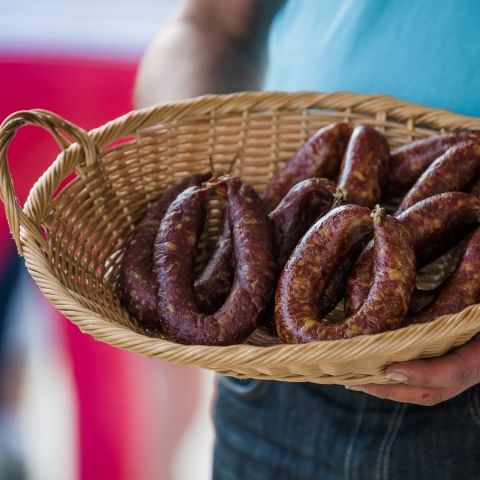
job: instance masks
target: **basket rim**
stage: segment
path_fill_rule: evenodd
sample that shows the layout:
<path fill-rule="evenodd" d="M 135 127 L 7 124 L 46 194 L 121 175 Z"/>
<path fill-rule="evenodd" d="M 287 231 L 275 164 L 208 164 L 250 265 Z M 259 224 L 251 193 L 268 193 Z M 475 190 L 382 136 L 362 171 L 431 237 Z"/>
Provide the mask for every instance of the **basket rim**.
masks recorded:
<path fill-rule="evenodd" d="M 98 148 L 108 143 L 113 135 L 117 138 L 122 135 L 132 133 L 137 129 L 150 127 L 159 123 L 163 120 L 171 121 L 194 115 L 207 115 L 213 105 L 219 114 L 241 113 L 247 110 L 256 112 L 280 110 L 285 111 L 295 111 L 301 109 L 352 109 L 365 114 L 376 114 L 380 111 L 387 112 L 390 117 L 403 121 L 414 118 L 417 125 L 427 125 L 431 128 L 442 129 L 458 128 L 458 124 L 462 123 L 462 128 L 480 129 L 480 118 L 454 113 L 444 109 L 439 109 L 401 100 L 393 96 L 378 94 L 363 94 L 340 91 L 327 93 L 308 91 L 289 92 L 273 91 L 259 91 L 257 92 L 240 92 L 228 94 L 210 94 L 177 101 L 163 102 L 151 107 L 133 110 L 94 129 L 90 130 L 89 135 Z"/>
<path fill-rule="evenodd" d="M 246 366 L 254 360 L 256 365 L 267 365 L 273 362 L 280 362 L 287 351 L 289 363 L 301 358 L 302 362 L 334 359 L 346 362 L 361 358 L 363 352 L 368 351 L 368 356 L 385 352 L 386 341 L 390 350 L 405 349 L 420 336 L 430 335 L 434 337 L 439 325 L 445 327 L 443 335 L 469 332 L 470 338 L 480 330 L 480 305 L 473 305 L 456 314 L 443 316 L 430 323 L 414 325 L 375 335 L 364 335 L 342 340 L 313 342 L 308 344 L 259 346 L 245 344 L 226 346 L 215 346 L 181 345 L 163 339 L 150 337 L 133 331 L 124 326 L 111 323 L 94 312 L 81 306 L 53 274 L 38 242 L 22 224 L 20 228 L 20 236 L 26 267 L 42 292 L 52 304 L 83 331 L 109 344 L 145 355 L 162 357 L 178 363 L 201 363 L 204 367 L 214 369 L 227 359 L 234 360 L 239 367 Z M 325 109 L 353 109 L 358 112 L 373 115 L 382 112 L 392 118 L 404 121 L 410 119 L 412 128 L 417 124 L 438 130 L 460 128 L 480 128 L 480 119 L 398 100 L 392 96 L 356 94 L 347 92 L 322 93 L 316 92 L 242 92 L 226 95 L 208 95 L 180 101 L 164 103 L 148 108 L 132 111 L 88 132 L 88 137 L 98 149 L 123 136 L 133 134 L 140 129 L 153 126 L 164 120 L 178 120 L 193 115 L 207 115 L 213 107 L 217 113 L 234 114 L 245 112 L 274 110 L 293 111 L 318 108 Z M 39 204 L 45 200 L 46 185 L 51 189 L 52 176 L 64 170 L 58 166 L 72 165 L 72 158 L 79 155 L 80 144 L 74 143 L 63 150 L 32 188 L 23 209 L 28 218 L 38 219 Z M 62 181 L 55 177 L 53 183 Z"/>

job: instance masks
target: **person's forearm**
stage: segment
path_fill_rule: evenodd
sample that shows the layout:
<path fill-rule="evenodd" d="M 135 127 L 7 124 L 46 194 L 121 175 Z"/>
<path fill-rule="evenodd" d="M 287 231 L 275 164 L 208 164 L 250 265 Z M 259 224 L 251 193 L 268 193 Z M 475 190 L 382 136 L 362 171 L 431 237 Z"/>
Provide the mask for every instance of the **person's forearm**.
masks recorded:
<path fill-rule="evenodd" d="M 179 13 L 156 38 L 145 54 L 139 69 L 136 84 L 134 101 L 137 108 L 152 105 L 162 101 L 175 100 L 210 93 L 224 93 L 243 90 L 252 90 L 261 88 L 266 61 L 266 47 L 268 28 L 274 12 L 282 2 L 275 0 L 264 2 L 256 0 L 230 0 L 222 5 L 223 0 L 219 0 L 219 7 L 215 7 L 215 11 L 202 12 L 195 8 L 183 7 Z M 221 20 L 216 20 L 213 14 L 222 15 Z M 232 21 L 233 25 L 228 23 L 230 15 Z M 217 11 L 227 7 L 228 11 Z M 213 0 L 204 2 L 215 4 Z M 265 10 L 267 3 L 271 5 Z"/>
<path fill-rule="evenodd" d="M 245 90 L 259 88 L 261 81 L 261 59 L 240 47 L 220 38 L 216 32 L 206 32 L 184 20 L 176 20 L 161 33 L 148 50 L 142 62 L 137 79 L 135 101 L 137 106 L 141 107 L 167 100 L 174 100 L 209 93 L 223 93 L 238 90 Z"/>

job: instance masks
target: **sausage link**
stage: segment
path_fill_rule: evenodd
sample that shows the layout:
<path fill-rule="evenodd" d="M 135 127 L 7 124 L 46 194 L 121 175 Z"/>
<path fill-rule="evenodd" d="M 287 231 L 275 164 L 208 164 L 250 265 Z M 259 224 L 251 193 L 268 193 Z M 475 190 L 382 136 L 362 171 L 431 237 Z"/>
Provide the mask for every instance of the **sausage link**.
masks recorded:
<path fill-rule="evenodd" d="M 402 193 L 408 190 L 435 159 L 446 152 L 450 147 L 469 140 L 476 140 L 480 139 L 480 131 L 459 130 L 445 135 L 436 135 L 401 146 L 393 150 L 391 156 L 391 168 L 389 178 L 389 190 L 395 193 Z"/>
<path fill-rule="evenodd" d="M 458 192 L 446 192 L 422 200 L 397 216 L 398 220 L 410 230 L 413 236 L 415 249 L 420 264 L 422 264 L 425 258 L 433 258 L 432 250 L 436 255 L 445 251 L 436 252 L 429 247 L 435 244 L 438 238 L 444 238 L 448 232 L 461 227 L 465 228 L 470 224 L 477 224 L 480 220 L 480 199 L 468 193 Z"/>
<path fill-rule="evenodd" d="M 480 228 L 477 228 L 469 240 L 463 254 L 455 270 L 452 274 L 436 291 L 430 293 L 435 297 L 425 307 L 411 317 L 412 323 L 423 323 L 431 321 L 440 316 L 460 312 L 465 308 L 480 301 Z"/>
<path fill-rule="evenodd" d="M 355 128 L 350 139 L 341 167 L 341 171 L 337 185 L 341 189 L 345 191 L 347 202 L 371 208 L 379 201 L 386 186 L 388 177 L 388 171 L 390 160 L 389 146 L 384 135 L 372 127 L 361 125 Z"/>
<path fill-rule="evenodd" d="M 159 331 L 160 326 L 157 307 L 157 289 L 155 275 L 153 271 L 153 246 L 159 225 L 167 209 L 177 195 L 192 185 L 199 185 L 209 178 L 210 174 L 195 174 L 184 179 L 178 184 L 168 188 L 146 213 L 137 226 L 130 241 L 125 250 L 120 269 L 118 286 L 120 300 L 137 324 L 147 330 Z"/>
<path fill-rule="evenodd" d="M 306 142 L 290 160 L 277 172 L 273 176 L 262 195 L 267 211 L 272 211 L 280 201 L 295 184 L 302 180 L 313 177 L 324 177 L 330 179 L 336 179 L 345 150 L 353 128 L 345 123 L 337 123 L 322 128 Z"/>
<path fill-rule="evenodd" d="M 450 232 L 455 233 L 455 229 L 463 228 L 467 224 L 478 223 L 480 219 L 480 199 L 473 195 L 460 192 L 449 192 L 430 197 L 417 203 L 402 213 L 397 217 L 398 221 L 411 232 L 417 262 L 420 266 L 445 252 L 445 245 L 451 246 L 452 237 Z M 368 245 L 358 259 L 348 279 L 345 300 L 345 311 L 347 315 L 351 315 L 361 307 L 368 293 L 372 280 L 373 251 L 372 246 Z"/>
<path fill-rule="evenodd" d="M 327 323 L 318 315 L 317 306 L 327 280 L 333 271 L 338 260 L 357 242 L 372 231 L 372 220 L 369 210 L 363 207 L 348 205 L 333 210 L 314 225 L 304 237 L 294 251 L 283 271 L 276 292 L 275 316 L 278 334 L 282 340 L 288 343 L 303 343 L 313 341 L 346 338 L 361 334 L 369 334 L 399 327 L 404 320 L 415 279 L 415 263 L 411 237 L 407 229 L 392 217 L 377 212 L 373 222 L 375 253 L 375 278 L 367 298 L 358 313 L 339 323 Z"/>
<path fill-rule="evenodd" d="M 253 189 L 236 178 L 225 181 L 229 219 L 232 232 L 236 268 L 233 286 L 227 299 L 220 309 L 210 315 L 202 313 L 197 306 L 193 286 L 193 269 L 195 252 L 205 216 L 206 204 L 206 188 L 193 187 L 182 193 L 170 206 L 160 226 L 155 242 L 154 263 L 159 289 L 158 307 L 164 330 L 171 340 L 184 344 L 225 345 L 243 341 L 256 327 L 258 318 L 266 307 L 273 291 L 275 276 L 275 266 L 273 258 L 270 225 L 261 200 Z"/>
<path fill-rule="evenodd" d="M 405 326 L 411 296 L 415 286 L 416 270 L 416 263 L 412 237 L 410 231 L 396 219 L 392 216 L 386 215 L 375 231 L 373 252 L 374 260 L 374 273 L 372 285 L 364 302 L 358 311 L 350 317 L 353 328 L 358 325 L 362 327 L 360 333 L 372 334 Z"/>
<path fill-rule="evenodd" d="M 300 182 L 293 186 L 274 210 L 269 215 L 272 224 L 274 243 L 274 249 L 278 267 L 281 270 L 293 249 L 303 235 L 319 217 L 323 216 L 332 207 L 334 200 L 334 193 L 335 187 L 333 183 L 323 178 L 312 178 Z"/>
<path fill-rule="evenodd" d="M 438 194 L 451 191 L 465 191 L 472 183 L 472 179 L 477 175 L 480 170 L 480 143 L 466 143 L 452 147 L 434 161 L 419 178 L 403 199 L 395 215 L 397 215 L 414 204 L 428 197 Z"/>
<path fill-rule="evenodd" d="M 280 273 L 293 249 L 304 234 L 313 224 L 331 208 L 335 201 L 335 184 L 324 178 L 310 178 L 302 181 L 293 186 L 279 204 L 269 215 L 272 227 L 275 258 L 277 267 L 277 272 Z M 272 298 L 270 304 L 260 322 L 260 326 L 272 335 L 276 335 L 274 316 L 274 298 Z"/>

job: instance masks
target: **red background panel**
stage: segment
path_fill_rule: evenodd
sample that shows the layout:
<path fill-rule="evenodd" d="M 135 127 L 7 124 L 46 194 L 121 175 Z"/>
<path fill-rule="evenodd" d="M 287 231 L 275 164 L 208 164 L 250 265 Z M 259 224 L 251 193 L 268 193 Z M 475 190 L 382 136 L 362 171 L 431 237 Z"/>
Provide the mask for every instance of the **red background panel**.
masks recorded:
<path fill-rule="evenodd" d="M 133 470 L 142 478 L 140 466 L 134 465 L 136 453 L 143 447 L 136 439 L 149 437 L 141 422 L 136 421 L 146 392 L 138 375 L 132 375 L 133 356 L 100 343 L 83 334 L 52 309 L 52 314 L 58 316 L 58 325 L 62 328 L 75 382 L 78 413 L 79 479 L 131 480 Z M 34 108 L 51 110 L 87 130 L 98 126 L 130 110 L 136 63 L 132 61 L 117 61 L 96 59 L 0 53 L 0 120 L 16 111 Z M 9 149 L 10 166 L 19 198 L 24 201 L 32 185 L 55 158 L 60 150 L 47 133 L 35 126 L 21 129 Z M 2 207 L 0 211 L 0 266 L 14 251 Z"/>

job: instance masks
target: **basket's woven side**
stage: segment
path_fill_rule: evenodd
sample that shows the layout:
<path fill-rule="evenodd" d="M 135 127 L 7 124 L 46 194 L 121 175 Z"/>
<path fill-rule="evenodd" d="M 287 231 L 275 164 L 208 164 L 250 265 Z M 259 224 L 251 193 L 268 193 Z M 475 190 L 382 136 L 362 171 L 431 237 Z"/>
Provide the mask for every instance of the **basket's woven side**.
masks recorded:
<path fill-rule="evenodd" d="M 12 235 L 16 243 L 18 251 L 22 254 L 23 244 L 21 240 L 21 227 L 28 231 L 30 238 L 34 239 L 39 245 L 44 245 L 44 240 L 41 233 L 41 228 L 44 218 L 40 212 L 42 208 L 52 197 L 61 182 L 80 160 L 85 164 L 90 165 L 94 163 L 96 158 L 96 153 L 93 143 L 85 131 L 77 127 L 71 123 L 52 113 L 41 109 L 36 109 L 28 111 L 19 111 L 6 118 L 0 127 L 0 189 L 1 197 L 5 204 L 6 214 Z M 55 162 L 52 166 L 39 180 L 43 186 L 37 197 L 33 198 L 28 212 L 22 210 L 15 193 L 8 165 L 8 147 L 18 130 L 25 125 L 37 125 L 48 131 L 61 147 L 65 148 L 75 140 L 79 143 L 73 144 L 69 155 L 65 155 L 62 162 Z"/>
<path fill-rule="evenodd" d="M 438 355 L 469 340 L 480 330 L 480 306 L 471 306 L 464 313 L 438 319 L 434 322 L 409 327 L 377 335 L 356 337 L 351 339 L 302 345 L 280 345 L 264 348 L 241 345 L 225 347 L 183 346 L 170 342 L 144 336 L 120 325 L 105 323 L 105 311 L 95 315 L 88 308 L 80 306 L 59 281 L 48 274 L 48 264 L 39 253 L 38 247 L 28 245 L 25 249 L 25 259 L 32 267 L 35 279 L 42 290 L 82 331 L 112 345 L 148 356 L 156 357 L 182 364 L 195 365 L 233 376 L 292 381 L 308 381 L 320 383 L 338 383 L 351 385 L 368 382 L 377 383 L 388 383 L 382 373 L 385 363 L 385 357 L 388 353 L 388 362 L 401 361 Z M 429 340 L 427 346 L 418 340 Z"/>
<path fill-rule="evenodd" d="M 209 170 L 211 157 L 216 172 L 232 170 L 261 191 L 274 171 L 289 158 L 306 138 L 323 125 L 339 120 L 372 125 L 383 130 L 392 146 L 453 128 L 480 128 L 480 121 L 397 101 L 388 97 L 355 95 L 346 93 L 322 94 L 243 93 L 233 95 L 205 97 L 132 112 L 90 132 L 87 141 L 67 147 L 33 188 L 23 212 L 36 230 L 45 228 L 47 241 L 41 245 L 29 228 L 22 228 L 21 244 L 29 271 L 47 297 L 79 327 L 96 338 L 121 348 L 179 363 L 197 365 L 231 375 L 282 380 L 353 384 L 367 381 L 386 382 L 381 372 L 387 362 L 438 355 L 464 342 L 480 331 L 480 306 L 474 306 L 459 314 L 445 317 L 429 324 L 412 326 L 396 331 L 332 342 L 319 342 L 306 345 L 283 345 L 255 333 L 245 344 L 226 347 L 181 346 L 158 338 L 150 338 L 135 330 L 116 297 L 116 285 L 122 253 L 135 224 L 148 206 L 166 186 L 191 173 Z M 218 231 L 220 211 L 213 201 L 205 242 L 212 243 Z M 75 171 L 78 176 L 52 199 L 61 179 Z M 428 281 L 436 280 L 444 265 L 426 273 Z M 10 205 L 15 205 L 11 195 L 6 201 Z"/>
<path fill-rule="evenodd" d="M 332 119 L 340 116 L 353 121 L 370 117 L 374 118 L 378 112 L 385 112 L 387 117 L 386 123 L 391 127 L 391 139 L 395 140 L 396 132 L 393 128 L 397 125 L 400 140 L 404 138 L 405 126 L 410 132 L 408 139 L 420 138 L 442 130 L 461 128 L 480 129 L 480 119 L 459 115 L 446 111 L 402 102 L 392 97 L 377 95 L 362 95 L 345 92 L 325 93 L 302 92 L 298 93 L 266 92 L 246 92 L 227 95 L 208 95 L 194 99 L 165 104 L 131 112 L 108 123 L 101 127 L 90 132 L 92 140 L 100 147 L 107 145 L 118 138 L 135 133 L 140 129 L 154 126 L 164 122 L 181 121 L 189 117 L 205 117 L 211 115 L 214 110 L 217 116 L 238 115 L 246 111 L 250 113 L 279 111 L 283 113 L 321 110 L 332 114 Z M 402 143 L 398 141 L 391 144 Z"/>

